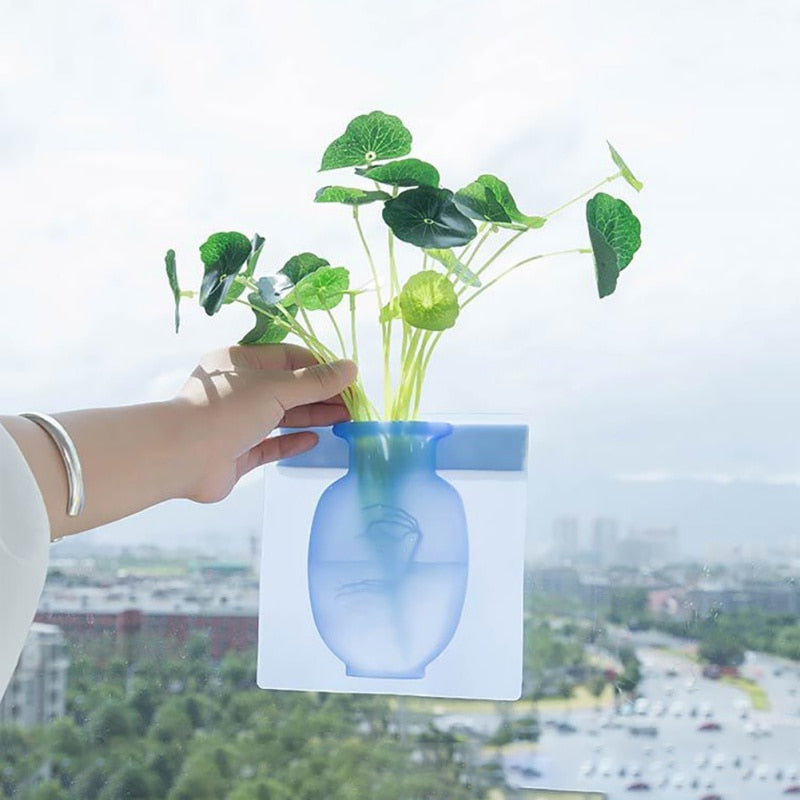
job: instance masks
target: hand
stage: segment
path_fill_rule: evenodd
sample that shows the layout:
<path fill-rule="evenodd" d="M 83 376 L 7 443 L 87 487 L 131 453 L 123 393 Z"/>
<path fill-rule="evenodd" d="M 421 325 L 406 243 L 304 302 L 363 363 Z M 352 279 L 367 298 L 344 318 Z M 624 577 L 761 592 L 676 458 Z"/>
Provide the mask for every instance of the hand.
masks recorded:
<path fill-rule="evenodd" d="M 236 346 L 213 352 L 203 358 L 173 402 L 188 406 L 195 419 L 194 429 L 198 438 L 197 469 L 189 477 L 184 496 L 199 502 L 214 502 L 225 497 L 244 474 L 265 463 L 307 451 L 317 443 L 317 436 L 309 431 L 266 437 L 277 427 L 323 426 L 347 420 L 350 416 L 340 394 L 356 377 L 356 365 L 350 361 L 340 361 L 330 365 L 320 364 L 311 352 L 298 345 L 270 345 Z"/>

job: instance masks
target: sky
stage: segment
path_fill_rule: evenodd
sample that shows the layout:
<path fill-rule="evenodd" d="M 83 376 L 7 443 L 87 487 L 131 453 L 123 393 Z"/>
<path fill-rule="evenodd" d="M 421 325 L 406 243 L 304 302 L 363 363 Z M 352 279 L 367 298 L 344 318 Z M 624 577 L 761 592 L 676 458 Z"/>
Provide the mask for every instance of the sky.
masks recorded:
<path fill-rule="evenodd" d="M 0 169 L 3 290 L 0 294 L 0 409 L 5 413 L 126 404 L 170 397 L 205 351 L 236 341 L 251 325 L 247 311 L 208 318 L 197 306 L 184 308 L 181 334 L 172 331 L 172 302 L 163 271 L 163 252 L 175 247 L 183 286 L 200 286 L 198 246 L 212 231 L 237 229 L 266 236 L 262 265 L 278 267 L 294 253 L 310 250 L 367 275 L 348 210 L 312 203 L 314 192 L 333 178 L 317 172 L 321 154 L 352 117 L 377 109 L 399 116 L 414 135 L 413 155 L 434 162 L 452 189 L 488 171 L 506 180 L 526 213 L 545 213 L 613 172 L 605 141 L 611 141 L 646 186 L 639 195 L 619 181 L 608 189 L 628 202 L 642 222 L 642 246 L 610 299 L 598 300 L 588 255 L 536 262 L 512 275 L 468 308 L 442 342 L 432 366 L 423 407 L 428 412 L 516 412 L 531 423 L 530 471 L 536 536 L 543 542 L 551 516 L 562 513 L 615 514 L 637 525 L 679 523 L 685 535 L 795 537 L 800 534 L 799 333 L 800 110 L 798 106 L 800 6 L 790 0 L 678 2 L 510 0 L 489 5 L 468 0 L 393 4 L 349 0 L 337 2 L 28 2 L 0 0 Z M 239 488 L 221 509 L 152 513 L 118 525 L 120 538 L 174 525 L 183 513 L 197 527 L 253 526 L 253 486 Z M 579 204 L 518 245 L 519 256 L 588 245 Z M 656 485 L 668 494 L 661 505 L 641 501 Z M 704 486 L 720 514 L 704 517 L 702 500 Z M 755 498 L 746 510 L 730 503 L 732 493 Z M 366 344 L 361 372 L 374 382 Z M 770 486 L 779 488 L 781 500 L 771 507 Z"/>

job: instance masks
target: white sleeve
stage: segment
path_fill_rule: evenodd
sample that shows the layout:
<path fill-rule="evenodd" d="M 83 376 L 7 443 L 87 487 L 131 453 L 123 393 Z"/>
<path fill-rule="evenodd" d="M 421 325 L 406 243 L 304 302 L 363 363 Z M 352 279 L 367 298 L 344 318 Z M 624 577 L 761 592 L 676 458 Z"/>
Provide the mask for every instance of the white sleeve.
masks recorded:
<path fill-rule="evenodd" d="M 50 537 L 49 523 L 43 499 L 35 479 L 23 455 L 5 428 L 0 423 L 0 699 L 4 693 L 15 668 L 29 628 L 35 614 L 47 572 Z"/>

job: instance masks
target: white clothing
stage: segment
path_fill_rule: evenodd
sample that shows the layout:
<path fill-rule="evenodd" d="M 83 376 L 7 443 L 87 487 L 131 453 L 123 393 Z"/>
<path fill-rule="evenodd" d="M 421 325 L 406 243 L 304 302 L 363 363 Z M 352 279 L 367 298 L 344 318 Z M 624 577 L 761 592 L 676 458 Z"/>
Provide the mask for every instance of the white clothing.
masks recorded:
<path fill-rule="evenodd" d="M 0 698 L 3 696 L 14 670 L 36 611 L 46 576 L 49 552 L 50 532 L 45 504 L 35 479 L 26 460 L 14 440 L 0 423 L 0 620 Z"/>

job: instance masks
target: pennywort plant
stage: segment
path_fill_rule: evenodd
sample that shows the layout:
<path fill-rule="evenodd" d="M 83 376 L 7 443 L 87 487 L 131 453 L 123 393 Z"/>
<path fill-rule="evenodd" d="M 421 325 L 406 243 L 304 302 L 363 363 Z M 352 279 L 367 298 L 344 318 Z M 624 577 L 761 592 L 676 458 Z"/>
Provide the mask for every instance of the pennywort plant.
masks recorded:
<path fill-rule="evenodd" d="M 455 192 L 441 185 L 439 172 L 432 164 L 409 156 L 413 136 L 397 117 L 376 111 L 355 118 L 322 155 L 320 172 L 351 168 L 359 185 L 326 185 L 317 191 L 314 202 L 349 207 L 354 232 L 364 252 L 364 280 L 354 288 L 350 269 L 307 251 L 293 256 L 279 269 L 255 276 L 266 240 L 258 234 L 249 237 L 239 232 L 214 232 L 200 247 L 203 275 L 199 291 L 184 291 L 179 287 L 174 250 L 166 253 L 166 271 L 175 301 L 175 330 L 179 328 L 180 300 L 196 297 L 208 315 L 217 314 L 225 305 L 246 304 L 255 315 L 255 325 L 241 338 L 240 344 L 277 343 L 292 335 L 325 363 L 345 356 L 359 362 L 357 314 L 370 313 L 380 333 L 383 387 L 380 403 L 367 397 L 361 378 L 346 391 L 344 399 L 354 420 L 404 420 L 417 418 L 426 372 L 443 333 L 455 325 L 461 313 L 479 297 L 511 273 L 535 261 L 578 253 L 593 255 L 596 284 L 600 298 L 613 294 L 619 276 L 640 246 L 640 223 L 627 204 L 599 189 L 619 179 L 638 192 L 642 187 L 615 148 L 608 144 L 614 171 L 595 185 L 542 215 L 522 213 L 505 181 L 486 173 Z M 529 239 L 553 217 L 585 199 L 585 215 L 590 245 L 534 254 L 515 260 L 509 258 L 511 247 L 524 237 Z M 384 242 L 369 242 L 361 219 L 379 214 L 385 224 Z M 396 253 L 401 246 L 416 251 L 420 269 L 410 274 L 401 274 Z M 326 320 L 330 342 L 318 333 L 320 318 Z"/>

